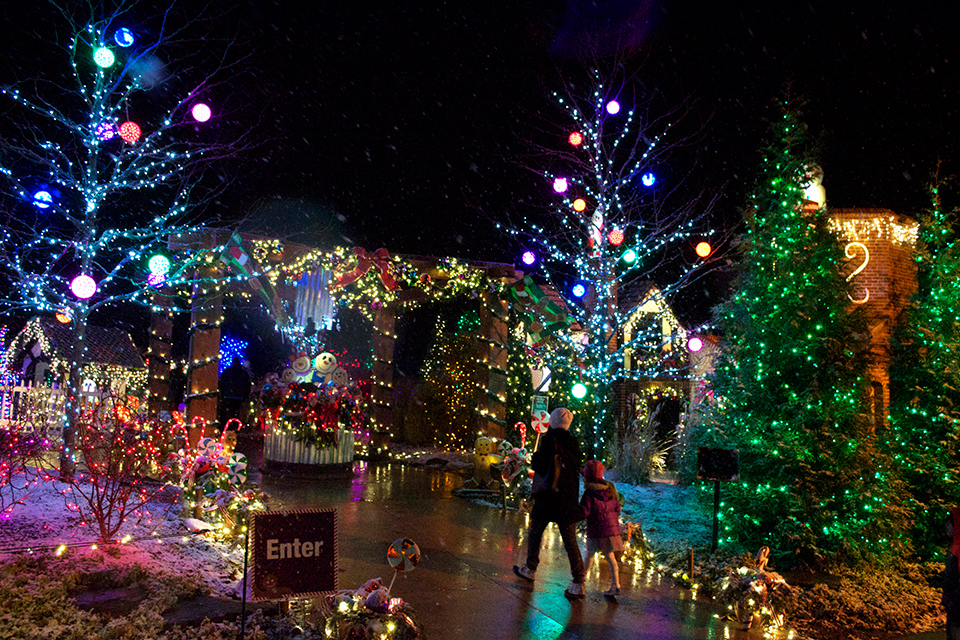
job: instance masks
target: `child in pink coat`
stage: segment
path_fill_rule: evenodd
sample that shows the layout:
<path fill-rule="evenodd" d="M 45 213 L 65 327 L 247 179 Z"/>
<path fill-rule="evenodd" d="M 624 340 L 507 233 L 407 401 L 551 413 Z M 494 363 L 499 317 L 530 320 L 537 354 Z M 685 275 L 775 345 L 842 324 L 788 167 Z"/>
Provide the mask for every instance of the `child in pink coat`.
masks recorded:
<path fill-rule="evenodd" d="M 619 519 L 621 507 L 618 493 L 612 482 L 604 480 L 604 465 L 599 460 L 590 460 L 584 465 L 583 473 L 585 490 L 580 503 L 587 525 L 587 552 L 585 556 L 585 572 L 589 571 L 594 556 L 598 551 L 606 555 L 610 571 L 611 586 L 603 595 L 608 598 L 615 598 L 620 592 L 619 567 L 615 553 L 624 549 Z"/>

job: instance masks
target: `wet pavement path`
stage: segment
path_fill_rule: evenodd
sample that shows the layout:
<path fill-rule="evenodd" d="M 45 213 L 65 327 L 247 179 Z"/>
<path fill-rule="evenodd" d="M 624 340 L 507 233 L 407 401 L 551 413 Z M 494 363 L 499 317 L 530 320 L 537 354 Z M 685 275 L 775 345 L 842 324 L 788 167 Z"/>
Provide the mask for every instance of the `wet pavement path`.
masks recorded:
<path fill-rule="evenodd" d="M 398 575 L 391 592 L 414 608 L 428 640 L 618 639 L 757 639 L 764 637 L 758 630 L 740 631 L 738 626 L 715 618 L 716 608 L 709 602 L 695 600 L 689 592 L 672 586 L 669 579 L 630 565 L 621 568 L 621 595 L 617 604 L 608 603 L 600 593 L 609 585 L 605 562 L 595 563 L 587 579 L 587 598 L 570 602 L 562 594 L 570 579 L 569 568 L 556 527 L 551 525 L 545 533 L 536 583 L 525 583 L 514 576 L 511 568 L 525 557 L 526 515 L 454 497 L 451 492 L 462 484 L 459 477 L 441 471 L 400 465 L 368 465 L 358 462 L 352 471 L 329 472 L 317 479 L 264 477 L 263 488 L 286 509 L 337 508 L 339 535 L 339 589 L 355 589 L 371 578 L 382 577 L 388 584 L 393 574 L 385 556 L 389 544 L 400 537 L 414 539 L 422 553 L 416 570 Z"/>

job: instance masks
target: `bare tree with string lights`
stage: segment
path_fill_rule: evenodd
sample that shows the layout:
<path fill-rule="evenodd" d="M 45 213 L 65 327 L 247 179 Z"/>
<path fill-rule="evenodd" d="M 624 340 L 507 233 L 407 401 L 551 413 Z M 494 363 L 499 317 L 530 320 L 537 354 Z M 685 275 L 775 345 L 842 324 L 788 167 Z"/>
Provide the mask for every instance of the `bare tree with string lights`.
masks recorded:
<path fill-rule="evenodd" d="M 0 272 L 4 281 L 1 304 L 4 312 L 52 314 L 69 323 L 72 339 L 67 360 L 57 364 L 68 381 L 60 474 L 71 476 L 75 460 L 75 426 L 82 368 L 88 348 L 85 336 L 90 319 L 114 313 L 128 303 L 151 306 L 156 312 L 171 308 L 173 301 L 159 291 L 176 292 L 190 285 L 203 251 L 174 254 L 168 249 L 170 237 L 192 237 L 202 216 L 210 214 L 200 209 L 224 183 L 205 179 L 204 169 L 237 153 L 246 142 L 227 127 L 214 126 L 217 98 L 226 99 L 226 87 L 219 78 L 238 73 L 243 58 L 232 57 L 231 47 L 210 34 L 215 22 L 203 16 L 182 20 L 168 11 L 151 17 L 137 14 L 137 3 L 121 3 L 111 11 L 97 3 L 56 5 L 15 28 L 49 35 L 33 39 L 39 63 L 30 59 L 2 71 L 5 81 L 0 90 L 5 101 L 0 158 L 4 216 L 0 224 Z"/>
<path fill-rule="evenodd" d="M 688 374 L 686 332 L 674 322 L 669 304 L 718 258 L 710 243 L 718 242 L 706 226 L 717 196 L 687 188 L 693 171 L 666 165 L 669 156 L 698 137 L 700 129 L 678 126 L 689 111 L 685 104 L 656 116 L 651 102 L 641 99 L 637 86 L 619 68 L 618 75 L 606 80 L 600 72 L 593 72 L 591 86 L 584 94 L 573 90 L 553 96 L 569 120 L 546 131 L 544 139 L 556 140 L 556 144 L 536 145 L 536 170 L 551 204 L 505 227 L 527 250 L 523 257 L 528 275 L 508 293 L 524 320 L 533 359 L 553 370 L 556 400 L 580 411 L 579 428 L 586 451 L 601 457 L 613 443 L 615 388 L 623 380 L 679 380 Z"/>

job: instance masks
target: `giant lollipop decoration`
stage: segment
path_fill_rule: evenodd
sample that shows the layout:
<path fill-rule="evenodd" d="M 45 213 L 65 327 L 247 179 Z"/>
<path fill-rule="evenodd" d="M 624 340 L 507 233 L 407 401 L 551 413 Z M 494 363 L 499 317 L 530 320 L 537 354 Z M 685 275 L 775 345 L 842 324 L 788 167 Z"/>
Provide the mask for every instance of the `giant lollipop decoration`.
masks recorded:
<path fill-rule="evenodd" d="M 419 562 L 420 556 L 420 551 L 418 546 L 413 540 L 406 538 L 402 538 L 394 541 L 389 547 L 387 551 L 387 556 L 389 564 L 396 571 L 387 590 L 389 592 L 398 573 L 412 571 Z"/>
<path fill-rule="evenodd" d="M 540 434 L 545 433 L 549 427 L 549 415 L 547 411 L 543 410 L 538 410 L 532 414 L 531 419 L 532 426 L 535 431 Z"/>

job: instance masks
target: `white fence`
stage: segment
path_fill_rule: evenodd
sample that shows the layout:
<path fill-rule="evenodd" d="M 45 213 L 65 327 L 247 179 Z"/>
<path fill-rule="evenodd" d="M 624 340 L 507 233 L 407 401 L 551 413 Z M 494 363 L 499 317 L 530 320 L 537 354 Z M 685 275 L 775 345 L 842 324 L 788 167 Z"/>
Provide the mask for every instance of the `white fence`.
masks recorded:
<path fill-rule="evenodd" d="M 66 394 L 64 389 L 58 387 L 36 386 L 29 383 L 25 385 L 0 385 L 0 427 L 8 427 L 12 425 L 29 428 L 48 430 L 52 429 L 59 430 L 62 426 Z M 80 394 L 80 407 L 90 407 L 100 402 L 105 398 L 111 399 L 111 392 L 85 391 Z"/>

